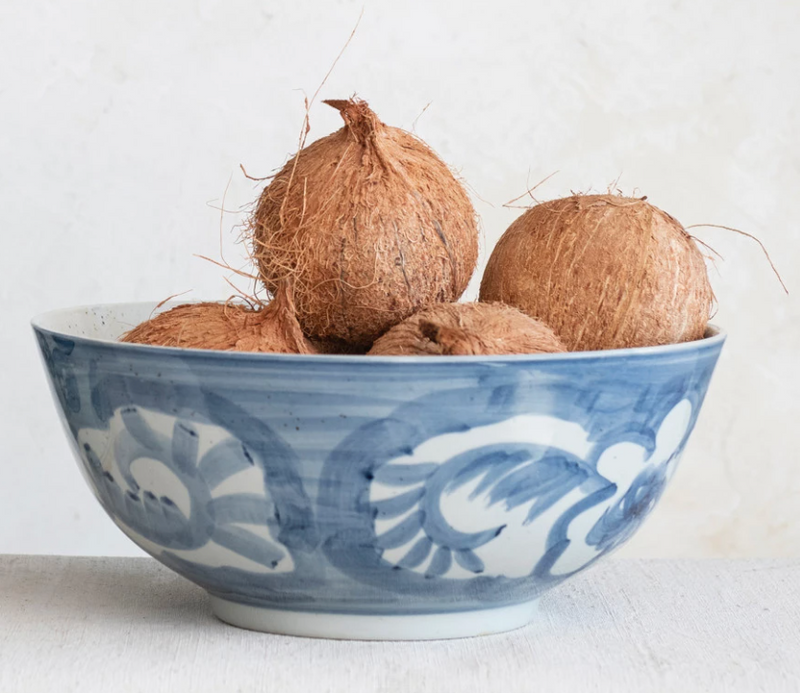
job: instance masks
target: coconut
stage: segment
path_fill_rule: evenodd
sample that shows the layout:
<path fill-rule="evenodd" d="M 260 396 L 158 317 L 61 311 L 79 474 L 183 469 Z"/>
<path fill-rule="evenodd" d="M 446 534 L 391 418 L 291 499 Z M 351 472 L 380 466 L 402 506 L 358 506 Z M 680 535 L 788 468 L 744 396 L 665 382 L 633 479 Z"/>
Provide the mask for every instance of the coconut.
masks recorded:
<path fill-rule="evenodd" d="M 179 305 L 142 323 L 122 336 L 120 341 L 161 346 L 219 350 L 307 354 L 317 351 L 303 334 L 295 317 L 290 285 L 282 282 L 273 299 L 266 306 L 256 309 L 240 304 L 207 302 Z"/>
<path fill-rule="evenodd" d="M 366 354 L 370 345 L 357 345 L 349 343 L 339 339 L 329 338 L 331 339 L 321 339 L 309 338 L 309 341 L 317 353 L 331 355 L 362 355 Z"/>
<path fill-rule="evenodd" d="M 503 301 L 549 324 L 570 350 L 591 350 L 668 344 L 698 339 L 704 335 L 714 298 L 702 253 L 684 228 L 672 216 L 641 199 L 607 195 L 577 195 L 536 205 L 514 221 L 500 239 L 490 257 L 480 286 L 481 301 Z"/>
<path fill-rule="evenodd" d="M 286 277 L 294 278 L 298 321 L 307 335 L 321 339 L 336 338 L 355 345 L 369 345 L 381 334 L 410 315 L 437 302 L 452 302 L 462 295 L 475 268 L 478 251 L 478 232 L 475 212 L 460 181 L 426 144 L 410 133 L 383 124 L 363 100 L 325 101 L 340 112 L 346 126 L 300 150 L 279 172 L 261 194 L 248 228 L 264 284 L 272 291 Z"/>
<path fill-rule="evenodd" d="M 565 351 L 564 346 L 549 327 L 540 321 L 531 318 L 515 308 L 499 303 L 451 303 L 437 305 L 414 315 L 392 328 L 374 343 L 368 355 L 472 355 L 548 353 Z"/>

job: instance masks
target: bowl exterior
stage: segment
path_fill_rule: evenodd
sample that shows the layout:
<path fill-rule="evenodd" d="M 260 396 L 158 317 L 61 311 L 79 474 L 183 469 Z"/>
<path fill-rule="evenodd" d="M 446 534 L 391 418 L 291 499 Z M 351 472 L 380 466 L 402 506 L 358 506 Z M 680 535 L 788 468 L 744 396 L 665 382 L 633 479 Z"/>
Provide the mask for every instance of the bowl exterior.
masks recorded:
<path fill-rule="evenodd" d="M 39 328 L 35 331 L 62 418 L 86 479 L 110 517 L 131 539 L 157 559 L 226 602 L 276 609 L 337 614 L 430 614 L 502 607 L 535 600 L 541 593 L 598 560 L 629 539 L 658 501 L 694 426 L 723 340 L 703 340 L 679 351 L 644 350 L 581 358 L 441 359 L 303 358 L 148 348 L 76 338 Z"/>

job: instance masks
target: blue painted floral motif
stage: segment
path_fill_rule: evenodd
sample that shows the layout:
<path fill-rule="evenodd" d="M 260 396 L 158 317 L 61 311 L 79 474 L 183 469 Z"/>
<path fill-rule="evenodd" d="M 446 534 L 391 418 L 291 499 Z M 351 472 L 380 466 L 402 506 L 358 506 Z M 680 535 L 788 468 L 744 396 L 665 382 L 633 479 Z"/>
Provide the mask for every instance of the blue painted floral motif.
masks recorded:
<path fill-rule="evenodd" d="M 666 487 L 668 462 L 659 466 L 645 468 L 636 477 L 630 487 L 624 494 L 620 500 L 607 509 L 586 536 L 586 543 L 594 547 L 602 554 L 610 552 L 628 540 L 636 531 L 653 509 Z"/>
<path fill-rule="evenodd" d="M 594 469 L 572 454 L 535 444 L 513 443 L 499 443 L 473 449 L 452 458 L 441 464 L 386 464 L 375 471 L 373 481 L 388 486 L 407 486 L 421 481 L 400 495 L 371 502 L 376 520 L 401 517 L 413 508 L 417 508 L 388 531 L 377 536 L 376 546 L 382 550 L 403 546 L 421 534 L 408 552 L 396 565 L 401 568 L 414 569 L 422 564 L 435 552 L 424 574 L 429 577 L 445 575 L 454 563 L 476 575 L 485 571 L 485 563 L 474 551 L 495 539 L 506 528 L 505 524 L 489 527 L 479 532 L 465 533 L 453 528 L 443 514 L 441 504 L 443 497 L 471 484 L 472 488 L 468 497 L 477 512 L 481 511 L 480 497 L 486 494 L 486 507 L 502 504 L 507 512 L 525 504 L 529 507 L 522 524 L 529 524 L 577 487 L 593 490 L 610 485 Z"/>
<path fill-rule="evenodd" d="M 647 408 L 647 421 L 620 426 L 613 421 L 620 407 L 570 408 L 575 420 L 552 416 L 553 401 L 541 415 L 520 409 L 520 402 L 531 405 L 523 383 L 499 396 L 491 391 L 445 391 L 400 407 L 386 419 L 363 426 L 334 451 L 324 469 L 318 512 L 329 532 L 324 544 L 328 560 L 355 579 L 400 593 L 424 591 L 427 595 L 444 598 L 463 591 L 486 599 L 519 591 L 533 593 L 563 580 L 627 540 L 654 506 L 684 445 L 696 417 L 695 395 L 681 386 L 674 397 L 673 383 Z M 447 414 L 466 401 L 476 402 L 480 415 L 466 428 Z M 467 490 L 448 518 L 443 509 L 460 490 Z M 461 531 L 451 524 L 470 516 L 472 531 Z M 516 524 L 497 522 L 499 505 Z M 495 541 L 504 544 L 503 554 L 487 551 Z M 503 533 L 517 532 L 519 538 L 507 542 Z M 470 574 L 482 579 L 464 580 Z M 486 515 L 484 527 L 477 520 Z M 520 531 L 532 524 L 531 532 Z M 661 415 L 653 416 L 654 405 Z"/>
<path fill-rule="evenodd" d="M 267 528 L 274 536 L 278 529 L 274 503 L 269 497 L 256 492 L 214 495 L 214 490 L 232 476 L 254 467 L 255 461 L 247 448 L 234 438 L 226 437 L 217 442 L 198 459 L 200 436 L 196 425 L 176 418 L 169 434 L 154 430 L 143 410 L 135 406 L 127 406 L 118 411 L 120 426 L 113 434 L 82 431 L 82 450 L 101 502 L 126 527 L 163 548 L 183 551 L 201 548 L 212 541 L 258 564 L 274 568 L 288 555 L 274 540 L 270 541 L 240 526 L 245 525 Z M 179 484 L 175 490 L 185 496 L 184 507 L 169 495 L 157 495 L 150 489 L 142 488 L 132 470 L 134 464 L 143 460 L 158 463 L 176 477 Z M 111 465 L 104 467 L 98 451 L 88 438 L 98 439 L 106 450 L 113 450 L 114 475 Z"/>

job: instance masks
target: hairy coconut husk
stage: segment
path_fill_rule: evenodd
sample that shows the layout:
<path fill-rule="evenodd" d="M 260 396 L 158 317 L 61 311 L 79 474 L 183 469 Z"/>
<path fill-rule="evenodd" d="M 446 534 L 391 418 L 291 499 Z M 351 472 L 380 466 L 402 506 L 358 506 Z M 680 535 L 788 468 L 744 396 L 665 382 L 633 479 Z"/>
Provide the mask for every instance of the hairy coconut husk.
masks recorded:
<path fill-rule="evenodd" d="M 280 171 L 262 193 L 250 222 L 249 232 L 264 284 L 271 290 L 284 278 L 294 278 L 298 320 L 306 334 L 320 339 L 333 338 L 357 345 L 368 345 L 383 332 L 415 312 L 437 302 L 452 302 L 462 295 L 475 268 L 478 250 L 478 233 L 475 212 L 462 185 L 430 148 L 409 132 L 384 125 L 362 100 L 325 101 L 340 112 L 346 126 L 301 150 Z"/>
<path fill-rule="evenodd" d="M 714 298 L 702 253 L 682 226 L 667 213 L 642 200 L 610 195 L 578 195 L 539 204 L 525 212 L 504 233 L 491 255 L 481 284 L 480 301 L 503 301 L 550 325 L 571 351 L 659 345 L 703 338 Z"/>
<path fill-rule="evenodd" d="M 392 328 L 374 343 L 368 355 L 475 355 L 548 353 L 565 351 L 564 346 L 549 327 L 540 321 L 531 318 L 515 308 L 499 303 L 451 303 L 439 304 L 414 315 Z"/>
<path fill-rule="evenodd" d="M 305 338 L 295 317 L 291 289 L 287 283 L 282 283 L 278 289 L 272 301 L 263 308 L 254 309 L 238 304 L 208 302 L 180 305 L 145 321 L 123 336 L 120 341 L 161 346 L 217 350 L 307 354 L 316 352 L 314 346 Z"/>
<path fill-rule="evenodd" d="M 362 355 L 366 354 L 370 346 L 353 344 L 342 340 L 333 338 L 325 339 L 309 338 L 309 341 L 313 346 L 317 353 L 331 355 Z"/>

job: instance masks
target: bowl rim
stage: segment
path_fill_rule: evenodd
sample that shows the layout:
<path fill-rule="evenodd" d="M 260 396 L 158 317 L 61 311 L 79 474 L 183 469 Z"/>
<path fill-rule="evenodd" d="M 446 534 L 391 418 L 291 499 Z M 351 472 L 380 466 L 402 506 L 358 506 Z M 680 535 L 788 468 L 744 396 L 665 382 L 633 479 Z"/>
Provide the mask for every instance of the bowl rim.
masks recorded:
<path fill-rule="evenodd" d="M 176 302 L 160 303 L 149 301 L 88 304 L 55 309 L 37 314 L 29 321 L 35 332 L 45 333 L 83 344 L 108 347 L 131 353 L 172 355 L 250 361 L 280 361 L 310 363 L 330 363 L 411 364 L 476 363 L 497 364 L 513 362 L 539 362 L 544 363 L 637 357 L 677 355 L 709 349 L 720 348 L 727 338 L 727 333 L 717 325 L 708 322 L 705 336 L 701 339 L 671 344 L 601 350 L 531 354 L 509 354 L 466 356 L 446 356 L 376 355 L 365 358 L 365 354 L 292 354 L 257 352 L 244 352 L 137 344 L 110 339 L 83 336 L 67 331 L 54 329 L 44 324 L 59 316 L 103 310 L 140 307 L 161 308 L 165 310 L 180 304 Z M 183 301 L 187 303 L 202 301 Z"/>

